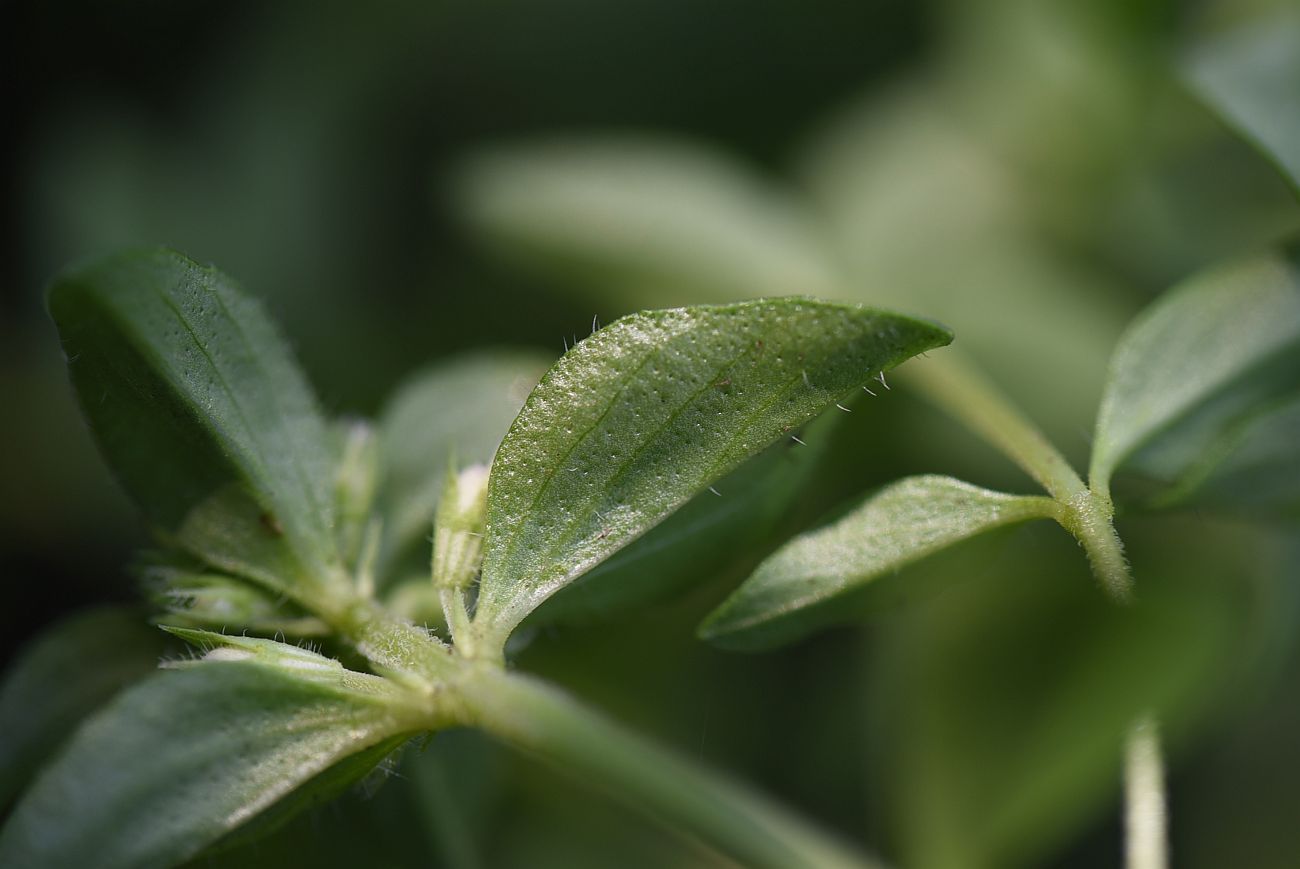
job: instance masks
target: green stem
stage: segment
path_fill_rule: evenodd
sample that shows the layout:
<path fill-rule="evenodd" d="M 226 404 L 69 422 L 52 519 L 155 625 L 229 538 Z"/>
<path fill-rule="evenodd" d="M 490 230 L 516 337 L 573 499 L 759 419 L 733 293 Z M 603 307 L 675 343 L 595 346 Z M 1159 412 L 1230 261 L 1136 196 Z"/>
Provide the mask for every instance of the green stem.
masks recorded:
<path fill-rule="evenodd" d="M 1168 863 L 1166 829 L 1166 811 L 1163 764 L 1157 723 L 1152 716 L 1146 715 L 1138 719 L 1132 726 L 1127 738 L 1125 752 L 1125 793 L 1126 813 L 1125 869 L 1166 869 Z"/>
<path fill-rule="evenodd" d="M 471 663 L 455 689 L 467 724 L 479 726 L 505 742 L 537 756 L 566 771 L 595 782 L 604 789 L 638 806 L 674 829 L 687 832 L 704 844 L 754 869 L 862 869 L 880 865 L 854 854 L 849 848 L 737 784 L 702 769 L 679 756 L 651 744 L 544 683 L 488 665 Z"/>
<path fill-rule="evenodd" d="M 938 406 L 1013 461 L 1048 491 L 1064 508 L 1058 520 L 1085 548 L 1093 571 L 1106 592 L 1117 602 L 1126 603 L 1131 599 L 1132 580 L 1121 542 L 1112 524 L 1113 508 L 1108 494 L 1092 492 L 1048 438 L 985 377 L 973 361 L 950 350 L 941 359 L 913 360 L 907 370 L 914 383 Z"/>

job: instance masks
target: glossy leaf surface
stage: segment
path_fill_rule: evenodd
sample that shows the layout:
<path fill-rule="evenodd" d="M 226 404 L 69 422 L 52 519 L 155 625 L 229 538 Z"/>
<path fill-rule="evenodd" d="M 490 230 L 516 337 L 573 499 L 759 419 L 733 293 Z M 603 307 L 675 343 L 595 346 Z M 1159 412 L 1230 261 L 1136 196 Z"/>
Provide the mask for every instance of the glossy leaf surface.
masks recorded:
<path fill-rule="evenodd" d="M 1224 430 L 1279 394 L 1292 393 L 1300 384 L 1300 275 L 1293 252 L 1260 255 L 1196 275 L 1174 289 L 1145 311 L 1124 334 L 1111 360 L 1108 383 L 1098 415 L 1091 469 L 1092 484 L 1106 488 L 1114 471 L 1141 447 L 1169 433 L 1172 442 L 1190 443 L 1189 454 L 1198 454 Z M 1189 427 L 1179 431 L 1174 427 L 1184 423 Z"/>
<path fill-rule="evenodd" d="M 335 662 L 286 646 L 298 666 L 270 664 L 270 654 L 222 646 L 181 671 L 160 673 L 122 694 L 83 726 L 57 761 L 45 770 L 0 832 L 0 864 L 16 866 L 160 867 L 174 864 L 202 850 L 343 759 L 407 730 L 393 689 L 380 678 L 346 671 Z"/>
<path fill-rule="evenodd" d="M 60 276 L 49 291 L 49 307 L 62 337 L 72 379 L 83 410 L 107 460 L 121 482 L 153 522 L 168 532 L 179 533 L 194 509 L 216 496 L 245 498 L 252 505 L 241 519 L 232 519 L 240 545 L 231 551 L 210 536 L 204 543 L 218 548 L 199 555 L 241 557 L 248 533 L 260 525 L 268 547 L 286 543 L 307 581 L 323 581 L 338 560 L 333 532 L 332 453 L 312 392 L 261 305 L 241 293 L 227 277 L 168 250 L 121 254 Z"/>
<path fill-rule="evenodd" d="M 937 325 L 861 307 L 789 298 L 713 307 L 674 309 L 627 316 L 583 341 L 552 368 L 529 398 L 497 453 L 489 485 L 485 556 L 475 625 L 501 639 L 544 599 L 648 530 L 719 477 L 881 372 L 922 351 L 948 343 L 951 334 Z"/>
<path fill-rule="evenodd" d="M 748 648 L 774 645 L 800 636 L 820 624 L 824 614 L 813 609 L 888 576 L 905 565 L 965 539 L 1000 526 L 1054 515 L 1054 502 L 1047 497 L 1011 495 L 990 491 L 948 477 L 924 476 L 904 479 L 872 494 L 840 520 L 794 539 L 761 564 L 751 577 L 708 617 L 701 627 L 702 636 L 723 646 Z"/>

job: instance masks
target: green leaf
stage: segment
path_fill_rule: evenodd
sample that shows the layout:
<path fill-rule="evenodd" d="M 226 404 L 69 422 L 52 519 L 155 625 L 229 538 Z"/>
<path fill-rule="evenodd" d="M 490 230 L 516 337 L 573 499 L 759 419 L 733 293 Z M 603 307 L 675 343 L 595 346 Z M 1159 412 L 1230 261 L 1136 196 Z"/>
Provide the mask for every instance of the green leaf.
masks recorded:
<path fill-rule="evenodd" d="M 346 757 L 300 785 L 249 821 L 223 837 L 199 854 L 199 860 L 211 859 L 215 855 L 231 852 L 238 854 L 240 848 L 251 845 L 255 848 L 267 838 L 282 829 L 301 814 L 337 799 L 354 787 L 364 792 L 371 775 L 382 781 L 388 767 L 397 763 L 396 753 L 411 739 L 406 735 L 398 735 L 387 739 Z"/>
<path fill-rule="evenodd" d="M 1183 74 L 1193 89 L 1225 122 L 1256 147 L 1275 164 L 1296 192 L 1300 195 L 1300 85 L 1300 14 L 1292 8 L 1276 16 L 1257 21 L 1207 40 L 1190 53 L 1183 63 Z"/>
<path fill-rule="evenodd" d="M 138 572 L 148 598 L 164 614 L 157 619 L 165 624 L 183 627 L 249 631 L 262 635 L 283 634 L 295 637 L 325 636 L 332 632 L 326 624 L 292 602 L 240 578 L 217 573 L 164 557 L 156 562 L 140 565 Z"/>
<path fill-rule="evenodd" d="M 1270 393 L 1300 386 L 1291 370 L 1297 363 L 1293 358 L 1285 358 L 1264 376 L 1254 376 L 1227 400 L 1215 401 L 1126 462 L 1129 498 L 1149 509 L 1163 509 L 1186 505 L 1265 517 L 1300 517 L 1300 471 L 1295 444 L 1300 441 L 1300 397 L 1293 396 L 1275 400 Z"/>
<path fill-rule="evenodd" d="M 1199 480 L 1193 499 L 1204 502 L 1236 505 L 1247 511 L 1286 515 L 1293 520 L 1300 520 L 1300 428 L 1300 397 L 1296 397 L 1247 422 L 1230 451 Z"/>
<path fill-rule="evenodd" d="M 240 519 L 221 520 L 239 526 L 230 545 L 241 548 L 250 534 L 260 534 L 269 548 L 284 543 L 300 568 L 293 581 L 324 583 L 337 571 L 337 550 L 333 534 L 332 451 L 312 393 L 260 304 L 244 295 L 223 275 L 168 250 L 121 254 L 60 276 L 49 291 L 49 308 L 62 337 L 72 380 L 83 411 L 107 460 L 126 489 L 161 530 L 179 535 L 195 509 L 214 498 L 247 500 Z M 200 556 L 215 561 L 242 556 L 242 548 L 226 549 L 220 533 L 188 541 Z"/>
<path fill-rule="evenodd" d="M 11 866 L 159 867 L 175 864 L 208 846 L 343 759 L 418 727 L 401 691 L 384 679 L 344 670 L 338 663 L 283 644 L 213 635 L 188 634 L 224 644 L 178 672 L 160 673 L 122 694 L 89 721 L 23 799 L 0 834 L 0 864 Z"/>
<path fill-rule="evenodd" d="M 379 421 L 380 450 L 383 457 L 382 483 L 378 501 L 385 523 L 379 573 L 390 582 L 408 561 L 417 562 L 412 566 L 427 576 L 429 564 L 429 541 L 434 511 L 442 491 L 444 475 L 450 458 L 461 464 L 490 463 L 497 447 L 533 386 L 552 361 L 542 354 L 523 351 L 499 351 L 470 354 L 448 360 L 410 378 L 390 399 Z"/>
<path fill-rule="evenodd" d="M 141 614 L 125 607 L 104 607 L 73 615 L 47 629 L 7 667 L 0 693 L 0 777 L 0 809 L 7 806 L 36 770 L 87 716 L 126 685 L 153 672 L 164 649 L 163 637 L 145 622 Z"/>
<path fill-rule="evenodd" d="M 627 317 L 585 339 L 550 370 L 530 396 L 497 453 L 489 484 L 484 563 L 475 620 L 476 630 L 502 641 L 520 620 L 546 598 L 641 535 L 725 473 L 876 376 L 913 355 L 950 342 L 950 333 L 935 324 L 864 308 L 798 297 L 641 313 Z"/>
<path fill-rule="evenodd" d="M 727 156 L 684 141 L 662 138 L 608 137 L 537 143 L 484 153 L 464 167 L 459 190 L 463 213 L 473 228 L 501 251 L 565 280 L 588 284 L 606 296 L 611 290 L 636 296 L 645 289 L 655 293 L 656 305 L 698 301 L 702 292 L 710 301 L 789 293 L 793 289 L 824 296 L 832 280 L 812 222 L 796 206 Z"/>
<path fill-rule="evenodd" d="M 1108 382 L 1098 415 L 1091 467 L 1092 485 L 1106 491 L 1114 471 L 1139 449 L 1165 435 L 1196 445 L 1184 451 L 1188 462 L 1229 428 L 1280 394 L 1292 393 L 1300 384 L 1300 275 L 1294 254 L 1268 253 L 1203 272 L 1180 284 L 1144 312 L 1123 335 L 1110 363 Z"/>
<path fill-rule="evenodd" d="M 806 446 L 789 441 L 771 446 L 694 498 L 648 532 L 551 597 L 532 614 L 527 623 L 587 622 L 662 598 L 698 582 L 706 582 L 733 569 L 750 552 L 755 563 L 769 547 L 774 532 L 794 510 L 798 496 L 825 455 L 832 428 L 838 421 L 838 415 L 823 415 L 800 431 Z"/>
<path fill-rule="evenodd" d="M 1040 496 L 1018 496 L 986 490 L 946 476 L 920 476 L 905 479 L 877 491 L 837 521 L 792 540 L 760 565 L 753 575 L 711 614 L 700 627 L 701 637 L 731 648 L 762 648 L 790 641 L 820 626 L 849 593 L 869 588 L 883 598 L 901 593 L 890 580 L 901 567 L 973 536 L 1001 526 L 1041 518 L 1053 518 L 1057 511 L 1054 500 Z"/>

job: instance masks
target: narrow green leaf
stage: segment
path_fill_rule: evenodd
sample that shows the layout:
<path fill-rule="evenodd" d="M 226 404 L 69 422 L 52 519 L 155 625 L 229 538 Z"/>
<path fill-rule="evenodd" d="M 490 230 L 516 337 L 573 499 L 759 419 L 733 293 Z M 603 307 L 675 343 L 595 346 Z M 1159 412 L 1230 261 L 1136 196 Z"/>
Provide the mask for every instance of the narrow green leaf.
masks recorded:
<path fill-rule="evenodd" d="M 703 638 L 731 648 L 758 648 L 780 644 L 804 635 L 824 622 L 828 605 L 834 608 L 850 591 L 890 584 L 886 579 L 911 562 L 993 528 L 1034 519 L 1051 518 L 1058 512 L 1054 500 L 1040 496 L 1018 496 L 986 490 L 946 476 L 923 476 L 904 479 L 875 492 L 837 521 L 794 539 L 761 564 L 754 574 L 708 617 L 699 629 Z"/>
<path fill-rule="evenodd" d="M 163 560 L 140 567 L 138 571 L 149 599 L 163 614 L 158 620 L 166 624 L 184 627 L 249 631 L 262 635 L 283 634 L 295 637 L 324 636 L 331 632 L 327 625 L 293 602 L 237 577 L 212 572 L 190 565 Z"/>
<path fill-rule="evenodd" d="M 1107 490 L 1114 471 L 1140 448 L 1184 422 L 1193 423 L 1196 443 L 1207 444 L 1217 438 L 1223 429 L 1255 411 L 1259 403 L 1296 389 L 1300 375 L 1300 274 L 1294 254 L 1267 253 L 1199 274 L 1177 286 L 1143 313 L 1123 335 L 1111 360 L 1108 382 L 1098 415 L 1091 467 L 1092 485 Z"/>
<path fill-rule="evenodd" d="M 8 805 L 35 771 L 87 716 L 126 685 L 153 672 L 164 649 L 163 637 L 143 620 L 142 614 L 128 608 L 106 607 L 72 615 L 45 631 L 7 667 L 0 695 L 0 809 Z"/>
<path fill-rule="evenodd" d="M 949 342 L 951 334 L 935 324 L 868 309 L 800 297 L 641 313 L 626 317 L 583 341 L 551 369 L 531 395 L 499 449 L 490 478 L 484 564 L 475 622 L 484 634 L 501 641 L 540 602 L 635 539 L 724 474 L 861 385 L 913 355 Z"/>
<path fill-rule="evenodd" d="M 589 284 L 603 293 L 653 291 L 658 300 L 669 294 L 676 298 L 655 304 L 681 304 L 706 294 L 711 301 L 788 293 L 791 288 L 823 296 L 833 282 L 812 222 L 794 204 L 726 154 L 684 141 L 660 138 L 608 137 L 537 143 L 484 153 L 463 168 L 459 190 L 463 213 L 474 229 L 503 252 L 565 280 Z"/>
<path fill-rule="evenodd" d="M 64 752 L 45 770 L 0 832 L 0 865 L 13 866 L 71 867 L 162 867 L 174 864 L 200 851 L 343 759 L 415 728 L 400 691 L 384 679 L 347 671 L 323 658 L 289 647 L 279 655 L 266 648 L 248 648 L 239 644 L 259 641 L 230 640 L 237 645 L 218 648 L 206 660 L 179 671 L 160 673 L 122 694 L 84 725 Z"/>
<path fill-rule="evenodd" d="M 462 466 L 478 462 L 488 464 L 528 394 L 551 362 L 542 354 L 523 351 L 498 351 L 470 354 L 443 362 L 412 377 L 392 395 L 379 420 L 379 435 L 383 466 L 381 489 L 378 501 L 385 523 L 379 573 L 390 582 L 410 560 L 413 568 L 427 575 L 429 563 L 429 541 L 434 511 L 442 491 L 444 474 L 452 458 Z"/>
<path fill-rule="evenodd" d="M 1183 74 L 1192 87 L 1211 108 L 1274 163 L 1300 195 L 1300 84 L 1300 14 L 1293 8 L 1282 13 L 1247 25 L 1207 40 L 1193 51 L 1183 63 Z"/>
<path fill-rule="evenodd" d="M 333 534 L 332 453 L 314 398 L 286 346 L 258 303 L 241 293 L 229 279 L 170 250 L 121 254 L 60 276 L 49 290 L 49 308 L 61 334 L 71 376 L 84 412 L 108 462 L 124 486 L 162 531 L 180 533 L 196 507 L 234 490 L 257 509 L 246 511 L 239 543 L 260 525 L 269 546 L 281 538 L 300 566 L 296 581 L 326 581 L 338 563 Z M 219 534 L 191 544 L 219 548 L 196 553 L 206 558 L 241 554 L 223 549 Z M 248 526 L 247 514 L 251 512 L 259 520 Z"/>

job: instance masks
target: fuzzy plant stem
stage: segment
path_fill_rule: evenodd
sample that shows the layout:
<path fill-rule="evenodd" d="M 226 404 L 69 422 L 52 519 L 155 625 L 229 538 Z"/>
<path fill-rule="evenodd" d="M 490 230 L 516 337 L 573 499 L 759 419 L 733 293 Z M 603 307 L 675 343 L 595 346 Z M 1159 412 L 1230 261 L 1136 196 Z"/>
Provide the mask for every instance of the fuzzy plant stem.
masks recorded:
<path fill-rule="evenodd" d="M 1132 582 L 1122 544 L 1112 525 L 1113 509 L 1109 496 L 1090 489 L 1051 442 L 982 373 L 970 358 L 948 351 L 942 359 L 913 360 L 907 371 L 913 382 L 935 404 L 1022 468 L 1064 507 L 1060 523 L 1080 542 L 1101 585 L 1116 602 L 1128 603 L 1132 593 Z"/>
<path fill-rule="evenodd" d="M 760 869 L 877 869 L 881 866 L 741 786 L 654 745 L 586 707 L 563 692 L 537 680 L 485 664 L 474 664 L 455 692 L 464 706 L 465 722 L 482 728 L 498 739 L 596 785 L 745 866 Z"/>
<path fill-rule="evenodd" d="M 1132 726 L 1128 734 L 1125 749 L 1125 869 L 1164 869 L 1168 866 L 1164 777 L 1158 726 L 1150 715 L 1139 718 Z"/>

